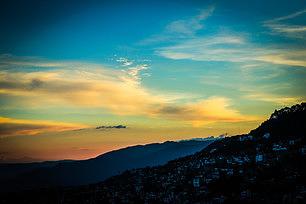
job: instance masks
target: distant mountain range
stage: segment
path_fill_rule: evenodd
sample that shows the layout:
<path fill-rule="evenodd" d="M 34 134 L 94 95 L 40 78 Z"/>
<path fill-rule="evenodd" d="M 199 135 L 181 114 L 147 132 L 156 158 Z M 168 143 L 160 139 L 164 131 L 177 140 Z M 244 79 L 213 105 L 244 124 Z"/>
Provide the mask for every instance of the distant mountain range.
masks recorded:
<path fill-rule="evenodd" d="M 133 146 L 109 152 L 87 160 L 75 161 L 69 160 L 31 163 L 25 164 L 0 164 L 0 190 L 4 191 L 8 191 L 12 190 L 16 191 L 26 189 L 60 186 L 82 185 L 99 182 L 111 176 L 119 174 L 128 169 L 139 168 L 149 166 L 153 166 L 162 165 L 171 160 L 188 155 L 190 155 L 203 149 L 212 142 L 216 140 L 216 138 L 211 137 L 207 139 L 185 140 L 185 141 L 157 143 L 144 145 Z"/>

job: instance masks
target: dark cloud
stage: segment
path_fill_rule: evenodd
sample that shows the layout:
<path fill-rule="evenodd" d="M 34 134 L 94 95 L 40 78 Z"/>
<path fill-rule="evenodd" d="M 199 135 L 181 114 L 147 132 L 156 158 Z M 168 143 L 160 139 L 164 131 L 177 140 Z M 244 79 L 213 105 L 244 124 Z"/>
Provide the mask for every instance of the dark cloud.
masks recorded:
<path fill-rule="evenodd" d="M 25 86 L 25 84 L 18 82 L 12 81 L 8 81 L 0 79 L 1 80 L 0 83 L 0 88 L 3 89 L 23 89 Z"/>
<path fill-rule="evenodd" d="M 0 78 L 0 89 L 12 90 L 19 91 L 35 91 L 35 90 L 44 92 L 49 93 L 57 93 L 55 94 L 64 93 L 68 93 L 73 92 L 84 91 L 88 90 L 92 87 L 86 83 L 78 82 L 69 82 L 62 80 L 55 79 L 48 81 L 44 81 L 38 78 L 34 78 L 30 80 L 21 77 L 17 75 L 13 75 L 11 76 L 6 76 L 2 78 Z M 13 79 L 12 77 L 17 77 Z"/>
<path fill-rule="evenodd" d="M 25 124 L 7 123 L 3 123 L 1 124 L 0 125 L 0 136 L 5 136 L 16 135 L 20 134 L 25 133 L 35 132 L 42 129 L 45 129 L 49 126 L 44 125 L 30 124 Z"/>
<path fill-rule="evenodd" d="M 43 81 L 39 79 L 33 79 L 29 82 L 18 81 L 15 79 L 0 79 L 0 87 L 1 89 L 16 90 L 25 90 L 23 89 L 33 90 L 42 87 L 43 83 Z"/>
<path fill-rule="evenodd" d="M 61 123 L 57 123 L 46 121 L 38 121 L 24 120 L 8 118 L 4 118 L 0 117 L 0 137 L 12 136 L 23 135 L 32 135 L 44 132 L 53 131 L 57 131 L 72 130 L 81 128 L 86 126 L 79 125 L 77 124 Z"/>
<path fill-rule="evenodd" d="M 43 85 L 43 81 L 42 81 L 39 79 L 32 79 L 31 83 L 30 84 L 30 89 L 34 89 L 39 88 Z"/>
<path fill-rule="evenodd" d="M 99 126 L 95 128 L 97 129 L 123 129 L 127 128 L 127 126 L 121 125 L 117 125 L 113 126 Z"/>
<path fill-rule="evenodd" d="M 165 115 L 169 114 L 171 115 L 174 114 L 182 114 L 187 112 L 188 111 L 187 108 L 183 107 L 173 106 L 165 106 L 161 108 L 157 111 L 160 114 L 167 114 Z"/>

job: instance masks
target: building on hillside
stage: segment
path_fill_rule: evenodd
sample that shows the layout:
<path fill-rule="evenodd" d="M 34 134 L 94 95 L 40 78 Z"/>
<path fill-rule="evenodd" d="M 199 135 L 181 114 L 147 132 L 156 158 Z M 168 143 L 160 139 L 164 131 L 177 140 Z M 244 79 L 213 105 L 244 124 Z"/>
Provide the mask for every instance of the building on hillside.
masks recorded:
<path fill-rule="evenodd" d="M 233 176 L 234 172 L 235 171 L 231 168 L 230 168 L 226 170 L 227 175 L 229 176 Z"/>
<path fill-rule="evenodd" d="M 306 155 L 306 146 L 305 146 L 301 148 L 300 147 L 299 151 L 302 155 Z"/>
<path fill-rule="evenodd" d="M 210 153 L 213 153 L 218 150 L 215 148 L 211 150 L 210 149 Z"/>
<path fill-rule="evenodd" d="M 282 146 L 278 144 L 273 144 L 272 150 L 275 151 L 286 151 L 287 149 L 287 148 Z"/>
<path fill-rule="evenodd" d="M 253 136 L 251 135 L 244 135 L 246 136 L 241 136 L 239 137 L 239 141 L 249 141 L 253 140 Z"/>
<path fill-rule="evenodd" d="M 263 154 L 257 154 L 255 157 L 255 161 L 256 163 L 260 163 L 263 162 L 264 158 Z"/>
<path fill-rule="evenodd" d="M 193 180 L 193 185 L 195 188 L 199 188 L 200 186 L 200 178 L 199 177 L 195 177 Z"/>
<path fill-rule="evenodd" d="M 295 144 L 295 140 L 289 140 L 288 144 L 289 142 L 289 145 L 294 145 Z"/>
<path fill-rule="evenodd" d="M 240 199 L 243 200 L 247 200 L 251 199 L 252 195 L 251 191 L 248 189 L 246 190 L 241 192 L 240 195 Z"/>
<path fill-rule="evenodd" d="M 262 136 L 264 137 L 262 138 L 269 139 L 271 135 L 269 134 L 271 133 L 266 133 Z"/>

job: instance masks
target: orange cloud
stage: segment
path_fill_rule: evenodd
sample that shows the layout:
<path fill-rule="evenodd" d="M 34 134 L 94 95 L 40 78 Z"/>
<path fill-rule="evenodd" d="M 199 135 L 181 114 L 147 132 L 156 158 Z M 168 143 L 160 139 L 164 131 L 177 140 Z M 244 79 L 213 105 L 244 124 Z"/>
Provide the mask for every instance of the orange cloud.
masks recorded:
<path fill-rule="evenodd" d="M 232 122 L 251 121 L 255 121 L 260 119 L 252 116 L 247 116 L 243 115 L 236 110 L 230 107 L 230 100 L 226 98 L 222 97 L 213 97 L 194 103 L 187 104 L 179 106 L 166 106 L 160 109 L 159 110 L 158 114 L 174 119 L 183 120 L 190 122 L 195 127 L 215 122 Z"/>
<path fill-rule="evenodd" d="M 300 103 L 305 100 L 301 97 L 286 96 L 282 95 L 277 95 L 266 93 L 260 93 L 254 92 L 243 96 L 248 99 L 260 101 L 269 102 L 277 104 L 284 106 L 292 105 L 295 104 Z"/>
<path fill-rule="evenodd" d="M 177 99 L 183 97 L 175 94 L 166 94 L 151 90 L 143 86 L 139 81 L 137 75 L 140 70 L 131 75 L 125 71 L 109 69 L 101 66 L 89 64 L 80 66 L 76 64 L 74 69 L 61 69 L 47 70 L 32 72 L 18 72 L 0 71 L 0 93 L 3 97 L 10 95 L 23 98 L 19 103 L 32 108 L 53 106 L 58 107 L 73 106 L 91 108 L 102 108 L 116 115 L 141 115 L 149 117 L 154 117 L 172 120 L 184 121 L 192 124 L 196 126 L 214 122 L 234 122 L 246 120 L 254 120 L 254 117 L 244 116 L 230 106 L 230 100 L 223 97 L 213 97 L 195 102 L 179 103 Z M 187 94 L 184 99 L 191 97 Z"/>
<path fill-rule="evenodd" d="M 157 104 L 164 103 L 170 100 L 169 98 L 152 94 L 148 90 L 143 88 L 136 83 L 131 83 L 131 79 L 127 80 L 128 76 L 121 72 L 106 70 L 97 70 L 88 71 L 70 70 L 27 73 L 7 73 L 2 72 L 0 76 L 0 93 L 26 97 L 30 98 L 31 102 L 35 102 L 32 106 L 44 104 L 45 106 L 52 105 L 71 105 L 83 107 L 100 107 L 105 108 L 116 114 L 130 115 L 133 114 L 141 114 L 146 112 L 151 109 L 151 107 Z"/>
<path fill-rule="evenodd" d="M 86 127 L 88 126 L 83 125 L 67 123 L 56 122 L 48 121 L 32 120 L 14 119 L 12 118 L 0 117 L 0 136 L 24 135 L 32 135 L 44 132 L 57 131 L 61 131 L 77 129 Z"/>

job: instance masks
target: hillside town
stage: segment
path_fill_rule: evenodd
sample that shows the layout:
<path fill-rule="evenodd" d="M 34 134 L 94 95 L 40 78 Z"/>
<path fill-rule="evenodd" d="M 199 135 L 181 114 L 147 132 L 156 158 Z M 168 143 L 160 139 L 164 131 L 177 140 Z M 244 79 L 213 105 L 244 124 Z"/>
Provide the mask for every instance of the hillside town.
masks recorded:
<path fill-rule="evenodd" d="M 270 137 L 268 132 L 260 138 L 255 138 L 250 135 L 246 135 L 228 138 L 221 142 L 210 147 L 204 151 L 193 156 L 173 161 L 162 167 L 138 169 L 126 172 L 122 175 L 110 179 L 103 183 L 94 186 L 88 189 L 88 198 L 95 195 L 95 200 L 107 203 L 222 203 L 230 201 L 253 202 L 262 202 L 277 203 L 280 201 L 284 203 L 303 203 L 306 198 L 305 171 L 306 157 L 306 151 L 305 138 L 294 137 L 287 141 L 277 141 Z M 72 198 L 78 197 L 77 192 Z M 234 154 L 227 154 L 229 150 Z M 244 148 L 234 149 L 239 146 Z M 83 198 L 79 196 L 78 200 Z"/>

